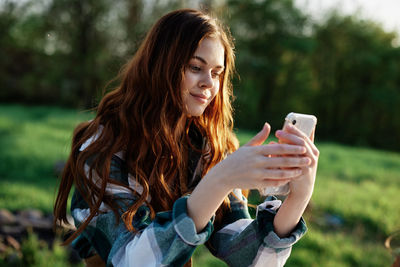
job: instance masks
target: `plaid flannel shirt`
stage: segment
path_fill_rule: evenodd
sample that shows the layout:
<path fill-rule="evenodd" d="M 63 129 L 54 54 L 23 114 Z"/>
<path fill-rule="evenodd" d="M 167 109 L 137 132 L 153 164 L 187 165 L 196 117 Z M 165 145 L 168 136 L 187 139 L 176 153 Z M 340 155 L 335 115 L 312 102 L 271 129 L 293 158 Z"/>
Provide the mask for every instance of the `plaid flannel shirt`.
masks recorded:
<path fill-rule="evenodd" d="M 111 209 L 104 204 L 100 205 L 100 213 L 91 220 L 89 224 L 73 243 L 82 258 L 86 258 L 96 253 L 106 262 L 107 266 L 183 266 L 191 257 L 196 247 L 208 241 L 207 246 L 211 253 L 225 262 L 230 266 L 242 267 L 247 266 L 283 266 L 290 254 L 292 245 L 299 240 L 306 231 L 306 226 L 303 218 L 287 238 L 279 238 L 273 229 L 273 220 L 277 210 L 282 203 L 274 198 L 268 198 L 265 202 L 258 206 L 256 218 L 252 220 L 248 212 L 247 201 L 240 189 L 236 189 L 229 197 L 231 202 L 231 209 L 224 215 L 221 229 L 214 231 L 212 219 L 201 232 L 197 233 L 193 220 L 188 216 L 186 204 L 188 196 L 181 197 L 174 204 L 172 210 L 157 213 L 154 219 L 150 219 L 150 210 L 146 205 L 142 205 L 135 215 L 132 223 L 137 232 L 129 232 L 121 218 L 117 219 Z M 126 165 L 122 152 L 113 155 L 111 163 L 110 174 L 111 178 L 128 186 L 140 194 L 143 189 L 127 171 Z M 106 194 L 111 194 L 124 211 L 135 202 L 136 198 L 127 188 L 113 184 L 107 184 Z M 71 211 L 77 227 L 89 216 L 89 207 L 76 190 L 71 203 Z M 201 155 L 193 151 L 189 151 L 189 174 L 191 178 L 190 184 L 194 187 L 199 181 L 199 166 Z M 94 139 L 89 139 L 79 150 L 84 150 Z M 89 172 L 90 160 L 85 167 Z"/>

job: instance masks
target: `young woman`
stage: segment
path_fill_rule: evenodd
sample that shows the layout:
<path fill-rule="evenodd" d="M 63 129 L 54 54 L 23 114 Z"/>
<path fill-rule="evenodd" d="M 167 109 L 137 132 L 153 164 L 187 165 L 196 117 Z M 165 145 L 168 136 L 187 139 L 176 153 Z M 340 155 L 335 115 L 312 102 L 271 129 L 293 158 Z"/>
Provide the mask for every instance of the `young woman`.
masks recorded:
<path fill-rule="evenodd" d="M 319 153 L 312 140 L 292 126 L 276 132 L 276 136 L 285 144 L 263 144 L 271 131 L 268 124 L 247 144 L 238 149 L 238 142 L 232 130 L 232 90 L 230 80 L 234 66 L 233 44 L 227 33 L 216 20 L 199 11 L 185 9 L 172 12 L 162 17 L 151 29 L 136 54 L 122 71 L 120 85 L 104 97 L 99 105 L 96 117 L 91 121 L 80 124 L 74 133 L 71 153 L 64 171 L 55 205 L 55 223 L 66 222 L 66 211 L 68 196 L 73 185 L 75 189 L 70 209 L 78 230 L 65 242 L 72 242 L 83 258 L 98 260 L 110 266 L 180 266 L 191 264 L 191 256 L 197 246 L 205 243 L 211 252 L 231 266 L 283 266 L 291 251 L 291 247 L 307 230 L 301 217 L 312 195 Z M 241 190 L 277 186 L 290 183 L 290 193 L 282 204 L 277 200 L 271 199 L 258 206 L 256 219 L 251 219 L 247 209 L 247 201 Z"/>

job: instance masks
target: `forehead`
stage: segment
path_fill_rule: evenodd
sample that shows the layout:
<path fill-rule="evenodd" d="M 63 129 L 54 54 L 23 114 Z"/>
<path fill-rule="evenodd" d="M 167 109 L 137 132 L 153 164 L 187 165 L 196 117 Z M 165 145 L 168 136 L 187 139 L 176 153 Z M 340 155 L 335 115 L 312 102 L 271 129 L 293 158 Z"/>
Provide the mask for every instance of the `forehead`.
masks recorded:
<path fill-rule="evenodd" d="M 199 44 L 194 54 L 194 57 L 200 57 L 206 60 L 208 64 L 208 65 L 215 66 L 224 66 L 225 54 L 224 48 L 219 38 L 205 37 Z"/>

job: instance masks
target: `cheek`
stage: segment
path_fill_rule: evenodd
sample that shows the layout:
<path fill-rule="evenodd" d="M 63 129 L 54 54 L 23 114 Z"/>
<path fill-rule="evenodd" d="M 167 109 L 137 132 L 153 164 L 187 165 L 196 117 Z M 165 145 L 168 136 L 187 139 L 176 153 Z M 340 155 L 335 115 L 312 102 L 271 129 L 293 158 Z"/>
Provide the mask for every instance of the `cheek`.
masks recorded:
<path fill-rule="evenodd" d="M 192 73 L 188 71 L 186 72 L 185 73 L 184 78 L 182 84 L 182 89 L 186 89 L 187 90 L 194 86 L 194 85 L 196 82 L 196 74 Z"/>
<path fill-rule="evenodd" d="M 184 101 L 189 92 L 188 92 L 191 86 L 192 80 L 191 76 L 186 73 L 185 74 L 180 85 L 181 95 L 182 93 L 182 98 Z"/>

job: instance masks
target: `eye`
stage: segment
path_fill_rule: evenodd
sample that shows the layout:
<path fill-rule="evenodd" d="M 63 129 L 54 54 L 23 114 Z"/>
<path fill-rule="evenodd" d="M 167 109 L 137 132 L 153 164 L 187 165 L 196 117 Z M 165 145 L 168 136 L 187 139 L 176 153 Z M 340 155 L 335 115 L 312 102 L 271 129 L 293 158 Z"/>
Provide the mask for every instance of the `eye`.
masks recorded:
<path fill-rule="evenodd" d="M 214 72 L 213 74 L 212 72 L 212 77 L 215 78 L 219 78 L 220 77 L 222 73 L 220 72 Z"/>
<path fill-rule="evenodd" d="M 201 69 L 199 66 L 193 65 L 189 65 L 190 70 L 194 72 L 198 72 L 202 70 Z"/>

